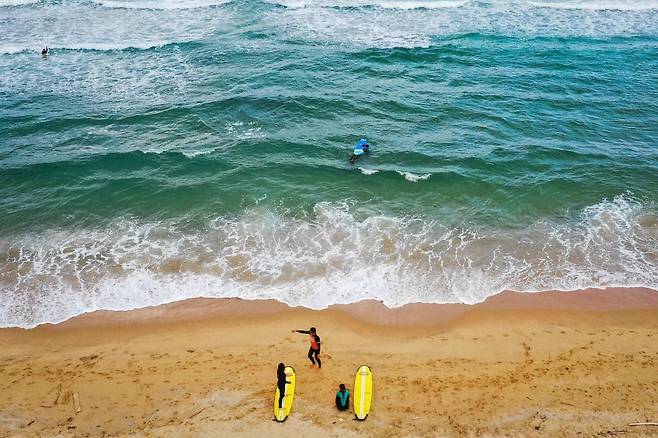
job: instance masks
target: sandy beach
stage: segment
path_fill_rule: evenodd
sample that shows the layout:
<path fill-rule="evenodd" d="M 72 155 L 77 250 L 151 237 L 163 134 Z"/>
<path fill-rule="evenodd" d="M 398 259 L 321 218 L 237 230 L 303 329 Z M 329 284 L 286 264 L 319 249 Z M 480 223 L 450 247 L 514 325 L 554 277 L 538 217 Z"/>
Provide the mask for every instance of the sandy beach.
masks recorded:
<path fill-rule="evenodd" d="M 658 426 L 628 426 L 635 422 L 658 422 L 658 292 L 646 289 L 610 289 L 526 294 L 505 292 L 475 306 L 415 304 L 392 310 L 377 302 L 364 302 L 317 311 L 290 307 L 274 301 L 246 301 L 235 299 L 198 299 L 127 312 L 94 312 L 57 325 L 44 325 L 31 330 L 0 329 L 0 436 L 303 436 L 307 437 L 418 436 L 657 436 Z M 354 421 L 351 411 L 339 413 L 332 403 L 339 382 L 353 387 L 355 370 L 363 363 L 372 367 L 375 385 L 372 412 L 365 422 Z M 296 369 L 298 386 L 292 414 L 285 423 L 273 423 L 272 406 L 277 363 L 282 361 Z M 309 368 L 307 335 L 292 334 L 291 329 L 306 329 L 316 326 L 323 343 L 323 369 Z"/>

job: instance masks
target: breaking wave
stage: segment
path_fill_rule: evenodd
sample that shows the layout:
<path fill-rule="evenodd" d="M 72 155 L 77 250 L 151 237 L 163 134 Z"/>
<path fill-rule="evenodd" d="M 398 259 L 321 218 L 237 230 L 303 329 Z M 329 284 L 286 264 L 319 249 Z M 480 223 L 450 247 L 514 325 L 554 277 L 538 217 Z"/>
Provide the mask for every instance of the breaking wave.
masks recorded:
<path fill-rule="evenodd" d="M 273 298 L 293 305 L 321 308 L 336 303 L 348 303 L 366 299 L 382 300 L 391 307 L 413 302 L 478 302 L 502 290 L 537 291 L 551 289 L 570 290 L 589 287 L 635 286 L 658 288 L 658 219 L 638 202 L 622 197 L 587 207 L 569 223 L 540 222 L 524 229 L 491 229 L 463 227 L 449 227 L 429 219 L 365 214 L 349 203 L 318 203 L 311 214 L 301 217 L 256 206 L 237 217 L 217 217 L 197 228 L 177 222 L 145 223 L 124 218 L 103 229 L 72 230 L 60 229 L 38 234 L 28 234 L 0 241 L 0 326 L 31 327 L 44 322 L 58 322 L 78 314 L 99 309 L 125 310 L 200 296 L 209 297 Z"/>

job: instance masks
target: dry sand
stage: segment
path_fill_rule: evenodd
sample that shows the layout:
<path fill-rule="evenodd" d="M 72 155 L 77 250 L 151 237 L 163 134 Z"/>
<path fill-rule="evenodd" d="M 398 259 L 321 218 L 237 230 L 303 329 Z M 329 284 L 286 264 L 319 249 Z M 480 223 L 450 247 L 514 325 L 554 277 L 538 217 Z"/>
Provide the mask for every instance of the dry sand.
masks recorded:
<path fill-rule="evenodd" d="M 0 329 L 0 436 L 242 436 L 335 437 L 380 436 L 658 436 L 658 426 L 628 426 L 634 422 L 658 422 L 658 293 L 647 289 L 610 289 L 605 291 L 549 292 L 534 294 L 503 293 L 477 305 L 411 305 L 392 310 L 372 301 L 318 311 L 288 307 L 278 302 L 200 299 L 128 312 L 94 312 L 57 325 L 45 325 L 32 330 Z M 351 412 L 338 413 L 333 404 L 335 391 L 341 381 L 351 388 L 358 365 L 370 364 L 376 381 L 372 413 L 365 422 L 354 421 Z M 298 387 L 292 414 L 284 424 L 271 421 L 277 364 L 280 360 L 296 368 Z M 308 336 L 291 333 L 291 329 L 306 329 L 314 324 L 323 340 L 323 369 L 308 368 Z"/>

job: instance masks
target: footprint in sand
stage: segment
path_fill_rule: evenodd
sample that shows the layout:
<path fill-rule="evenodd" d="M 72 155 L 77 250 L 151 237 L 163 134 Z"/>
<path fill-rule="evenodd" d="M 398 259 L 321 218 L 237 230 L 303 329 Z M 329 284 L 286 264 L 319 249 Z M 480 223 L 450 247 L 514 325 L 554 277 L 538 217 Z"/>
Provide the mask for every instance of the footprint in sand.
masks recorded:
<path fill-rule="evenodd" d="M 530 355 L 531 347 L 526 343 L 524 342 L 521 344 L 525 351 L 524 354 L 527 357 L 531 356 Z"/>

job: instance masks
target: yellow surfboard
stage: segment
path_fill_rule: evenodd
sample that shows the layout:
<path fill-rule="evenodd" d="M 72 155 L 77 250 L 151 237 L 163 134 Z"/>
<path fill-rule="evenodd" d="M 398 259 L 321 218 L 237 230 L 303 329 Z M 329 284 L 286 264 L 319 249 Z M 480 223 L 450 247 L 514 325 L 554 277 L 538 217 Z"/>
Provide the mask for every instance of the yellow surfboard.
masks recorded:
<path fill-rule="evenodd" d="M 279 387 L 276 388 L 274 402 L 274 415 L 277 422 L 282 422 L 286 420 L 291 411 L 293 403 L 295 388 L 295 372 L 293 368 L 287 365 L 285 368 L 286 380 L 291 383 L 285 384 L 285 393 L 281 408 L 279 408 Z"/>
<path fill-rule="evenodd" d="M 353 393 L 354 396 L 353 401 L 353 406 L 355 415 L 358 420 L 365 420 L 369 413 L 372 401 L 373 389 L 373 378 L 371 369 L 367 365 L 363 365 L 357 370 Z"/>

